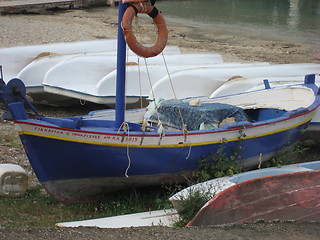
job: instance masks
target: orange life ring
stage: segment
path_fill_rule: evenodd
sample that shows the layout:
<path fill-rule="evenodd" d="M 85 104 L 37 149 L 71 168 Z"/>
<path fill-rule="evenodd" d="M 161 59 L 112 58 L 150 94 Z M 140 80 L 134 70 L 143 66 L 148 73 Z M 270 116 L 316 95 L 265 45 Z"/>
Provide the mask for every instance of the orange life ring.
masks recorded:
<path fill-rule="evenodd" d="M 121 24 L 126 42 L 131 50 L 138 55 L 145 58 L 156 56 L 162 52 L 165 47 L 167 43 L 168 37 L 168 31 L 166 25 L 165 20 L 163 16 L 154 6 L 149 3 L 141 2 L 129 5 L 123 16 Z M 158 30 L 158 35 L 156 43 L 152 46 L 145 46 L 138 42 L 138 41 L 134 35 L 132 29 L 132 24 L 133 18 L 139 13 L 145 13 L 152 17 L 153 21 L 156 25 Z"/>

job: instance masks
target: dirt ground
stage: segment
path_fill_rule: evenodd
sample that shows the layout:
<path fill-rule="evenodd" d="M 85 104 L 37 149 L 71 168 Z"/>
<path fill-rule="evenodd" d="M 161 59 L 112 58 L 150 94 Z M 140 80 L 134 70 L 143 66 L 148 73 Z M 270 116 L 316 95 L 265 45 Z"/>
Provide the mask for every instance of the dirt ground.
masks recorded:
<path fill-rule="evenodd" d="M 320 224 L 314 223 L 277 222 L 267 223 L 261 223 L 205 228 L 184 228 L 180 229 L 161 227 L 128 228 L 122 229 L 73 228 L 10 229 L 0 228 L 0 239 L 6 239 L 10 240 L 17 239 L 77 239 L 81 240 L 88 239 L 190 239 L 269 239 L 282 240 L 288 237 L 292 240 L 319 239 L 320 229 Z M 200 29 L 195 26 L 187 26 L 172 19 L 168 19 L 169 39 L 169 45 L 178 45 L 183 52 L 208 52 L 221 54 L 225 62 L 249 62 L 258 61 L 274 63 L 320 63 L 320 49 L 302 42 L 288 41 L 269 36 L 263 38 L 255 32 L 245 32 L 233 29 L 223 28 L 216 26 L 207 31 Z M 49 43 L 80 41 L 110 38 L 116 38 L 117 22 L 115 8 L 106 11 L 71 10 L 55 12 L 48 14 L 38 14 L 0 15 L 0 47 L 8 47 Z M 0 122 L 0 132 L 4 140 L 0 147 L 0 163 L 16 163 L 31 171 L 31 169 L 11 122 Z M 67 114 L 64 110 L 49 108 L 45 110 L 51 114 Z M 86 111 L 91 109 L 74 109 L 74 112 Z"/>
<path fill-rule="evenodd" d="M 313 223 L 256 223 L 254 224 L 246 224 L 229 226 L 213 227 L 189 228 L 150 227 L 111 229 L 85 228 L 71 228 L 63 229 L 59 228 L 33 229 L 0 229 L 0 239 L 13 240 L 22 239 L 27 240 L 44 239 L 48 240 L 59 239 L 95 240 L 106 239 L 112 240 L 127 239 L 133 240 L 144 239 L 171 240 L 183 239 L 188 240 L 200 240 L 209 239 L 216 240 L 220 239 L 229 240 L 247 240 L 251 239 L 258 240 L 267 240 L 265 239 L 280 240 L 286 239 L 295 240 L 319 240 L 320 225 Z"/>

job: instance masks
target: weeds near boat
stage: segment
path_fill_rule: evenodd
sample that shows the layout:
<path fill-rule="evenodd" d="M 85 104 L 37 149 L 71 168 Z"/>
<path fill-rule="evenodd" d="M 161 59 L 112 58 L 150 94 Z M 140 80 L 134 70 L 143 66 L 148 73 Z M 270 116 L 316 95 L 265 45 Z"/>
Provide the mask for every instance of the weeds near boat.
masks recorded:
<path fill-rule="evenodd" d="M 57 202 L 43 192 L 41 185 L 28 190 L 26 195 L 24 197 L 16 198 L 0 198 L 0 226 L 10 228 L 23 228 L 46 227 L 53 227 L 58 222 L 83 220 L 97 218 L 107 217 L 126 214 L 141 212 L 166 209 L 170 208 L 167 192 L 162 188 L 154 188 L 139 190 L 130 190 L 117 193 L 108 196 L 98 201 L 74 204 L 68 204 Z"/>
<path fill-rule="evenodd" d="M 282 149 L 277 153 L 275 157 L 273 157 L 268 161 L 262 164 L 262 168 L 272 167 L 276 167 L 281 168 L 283 165 L 292 164 L 296 162 L 301 162 L 301 160 L 304 161 L 303 156 L 303 154 L 310 150 L 310 147 L 304 147 L 304 146 L 300 144 L 301 145 L 297 145 L 294 147 L 286 147 Z"/>
<path fill-rule="evenodd" d="M 203 206 L 203 205 L 209 201 L 211 197 L 210 197 L 202 192 L 198 191 L 193 191 L 189 196 L 189 197 L 183 200 L 180 207 L 181 207 L 178 211 L 179 216 L 179 220 L 174 224 L 177 227 L 184 227 L 195 215 Z"/>
<path fill-rule="evenodd" d="M 22 148 L 22 145 L 19 138 L 17 134 L 13 133 L 10 131 L 7 130 L 12 126 L 9 126 L 3 130 L 5 130 L 6 131 L 1 131 L 0 136 L 0 144 L 4 146 L 7 146 L 11 148 Z M 10 125 L 10 123 L 6 124 L 8 125 L 8 124 Z"/>
<path fill-rule="evenodd" d="M 241 146 L 242 140 L 245 136 L 240 130 L 239 143 L 230 156 L 227 156 L 225 149 L 227 142 L 226 138 L 221 140 L 221 145 L 215 154 L 214 154 L 199 161 L 199 169 L 193 172 L 192 179 L 189 183 L 189 186 L 206 181 L 212 179 L 227 176 L 231 176 L 235 174 L 240 173 L 242 169 L 237 162 L 241 157 L 241 152 L 242 148 Z M 178 200 L 179 204 L 179 207 L 176 207 L 180 217 L 178 222 L 175 223 L 175 226 L 180 227 L 184 227 L 196 214 L 203 206 L 206 203 L 215 195 L 215 189 L 209 189 L 204 192 L 200 190 L 189 189 L 190 191 L 187 198 Z"/>
<path fill-rule="evenodd" d="M 227 176 L 231 176 L 239 173 L 243 170 L 239 163 L 241 160 L 242 144 L 243 140 L 246 136 L 242 129 L 239 131 L 238 144 L 232 149 L 232 153 L 229 157 L 225 151 L 227 143 L 228 145 L 227 139 L 223 138 L 220 146 L 216 153 L 199 161 L 199 169 L 193 172 L 193 176 L 194 180 L 192 182 L 197 183 L 206 181 L 210 179 L 222 177 Z"/>

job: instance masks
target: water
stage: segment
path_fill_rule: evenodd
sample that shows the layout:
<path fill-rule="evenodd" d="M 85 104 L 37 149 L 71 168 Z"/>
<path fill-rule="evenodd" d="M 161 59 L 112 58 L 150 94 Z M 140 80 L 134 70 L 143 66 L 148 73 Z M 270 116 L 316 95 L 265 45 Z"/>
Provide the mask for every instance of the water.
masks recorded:
<path fill-rule="evenodd" d="M 206 31 L 210 31 L 210 27 L 222 26 L 222 25 L 238 29 L 249 30 L 259 32 L 266 37 L 276 37 L 299 42 L 304 42 L 318 46 L 320 45 L 319 37 L 320 35 L 320 0 L 186 0 L 176 1 L 172 0 L 168 1 L 158 1 L 156 5 L 163 13 L 167 17 L 178 19 L 182 22 L 201 28 L 206 28 Z"/>

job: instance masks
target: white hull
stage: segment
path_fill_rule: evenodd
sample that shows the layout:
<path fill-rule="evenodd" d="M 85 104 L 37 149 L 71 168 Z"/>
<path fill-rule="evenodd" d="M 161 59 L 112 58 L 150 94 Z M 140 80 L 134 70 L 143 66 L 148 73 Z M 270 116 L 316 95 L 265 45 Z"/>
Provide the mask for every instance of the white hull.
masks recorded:
<path fill-rule="evenodd" d="M 111 51 L 115 51 L 117 43 L 115 39 L 108 39 L 106 40 L 98 40 L 78 42 L 60 43 L 46 44 L 5 48 L 0 49 L 0 62 L 3 68 L 4 79 L 6 82 L 13 78 L 17 77 L 18 73 L 26 66 L 32 62 L 39 54 L 43 53 L 66 54 L 86 53 L 91 52 Z"/>
<path fill-rule="evenodd" d="M 46 101 L 45 92 L 42 85 L 43 83 L 55 86 L 60 88 L 72 91 L 64 96 L 79 99 L 87 99 L 86 95 L 91 95 L 88 100 L 92 102 L 108 104 L 114 103 L 114 99 L 102 99 L 94 93 L 97 84 L 103 77 L 116 69 L 116 56 L 111 52 L 103 53 L 78 54 L 74 55 L 56 55 L 44 57 L 33 61 L 20 71 L 17 77 L 25 83 L 29 95 L 34 99 L 38 99 L 42 98 L 42 101 Z M 133 65 L 138 65 L 142 68 L 145 68 L 145 61 L 150 65 L 162 65 L 165 59 L 168 65 L 190 65 L 222 63 L 222 59 L 220 55 L 214 54 L 170 54 L 164 57 L 160 55 L 156 57 L 144 60 L 133 55 L 128 56 L 128 62 Z M 61 94 L 59 90 L 49 90 L 47 92 Z M 28 91 L 28 89 L 37 87 L 39 91 Z M 48 93 L 48 99 L 51 95 Z M 137 101 L 136 97 L 133 102 Z"/>
<path fill-rule="evenodd" d="M 113 66 L 110 64 L 105 64 L 105 62 L 100 62 L 95 65 L 96 69 L 80 67 L 81 63 L 74 64 L 71 60 L 68 65 L 66 62 L 50 69 L 47 73 L 43 82 L 45 92 L 54 93 L 72 98 L 76 98 L 92 102 L 103 104 L 115 104 L 116 77 L 116 69 L 105 67 L 108 66 Z M 197 68 L 197 69 L 216 68 L 227 69 L 236 67 L 241 68 L 264 65 L 268 63 L 243 64 L 237 63 L 224 63 L 222 64 L 210 64 L 194 65 L 190 64 L 180 65 L 176 64 L 168 65 L 168 67 L 155 64 L 153 65 L 148 65 L 148 69 L 144 66 L 132 65 L 127 66 L 126 74 L 127 82 L 126 89 L 127 103 L 133 103 L 139 100 L 141 95 L 143 98 L 149 97 L 150 87 L 163 77 L 174 72 Z M 166 90 L 170 91 L 171 87 Z M 189 88 L 189 86 L 185 86 L 185 88 Z M 170 56 L 165 57 L 170 59 Z"/>
<path fill-rule="evenodd" d="M 169 209 L 165 210 L 162 210 L 145 212 L 139 213 L 116 216 L 104 218 L 86 220 L 82 221 L 66 222 L 56 224 L 56 227 L 87 227 L 110 228 L 117 228 L 132 227 L 155 226 L 161 226 L 172 227 L 174 223 L 178 221 L 178 215 L 174 209 Z"/>
<path fill-rule="evenodd" d="M 226 82 L 214 91 L 209 97 L 211 98 L 223 96 L 227 95 L 236 94 L 240 92 L 245 92 L 258 90 L 266 88 L 263 81 L 266 79 L 268 80 L 270 87 L 277 87 L 285 85 L 289 85 L 298 84 L 304 81 L 305 75 L 298 76 L 280 76 L 264 78 L 265 77 L 251 78 L 239 78 L 231 80 Z M 315 82 L 317 86 L 320 86 L 320 77 L 318 73 L 315 77 Z M 320 65 L 319 67 L 319 72 L 320 74 Z"/>
<path fill-rule="evenodd" d="M 222 68 L 202 68 L 178 71 L 170 75 L 170 79 L 167 75 L 161 79 L 153 86 L 153 90 L 156 99 L 162 98 L 165 99 L 175 98 L 173 92 L 169 91 L 171 88 L 171 81 L 175 91 L 176 97 L 182 99 L 180 98 L 203 96 L 209 96 L 219 87 L 224 83 L 229 82 L 233 82 L 232 78 L 237 78 L 241 77 L 246 78 L 259 78 L 282 77 L 288 77 L 303 76 L 307 74 L 313 74 L 320 73 L 320 64 L 277 64 L 279 65 L 263 66 L 257 66 L 250 68 L 236 68 L 236 67 L 227 70 Z M 237 92 L 243 92 L 242 89 Z"/>
<path fill-rule="evenodd" d="M 76 42 L 69 42 L 55 43 L 35 45 L 4 48 L 0 48 L 0 63 L 3 67 L 4 80 L 7 82 L 13 78 L 17 77 L 20 71 L 40 56 L 45 56 L 49 54 L 68 55 L 75 55 L 82 54 L 82 55 L 94 53 L 94 54 L 107 52 L 109 54 L 116 56 L 117 43 L 117 39 L 106 39 L 104 40 L 96 40 Z M 173 46 L 167 46 L 163 53 L 170 54 L 179 54 L 181 50 L 177 47 Z M 131 55 L 133 55 L 132 51 L 127 52 Z"/>

